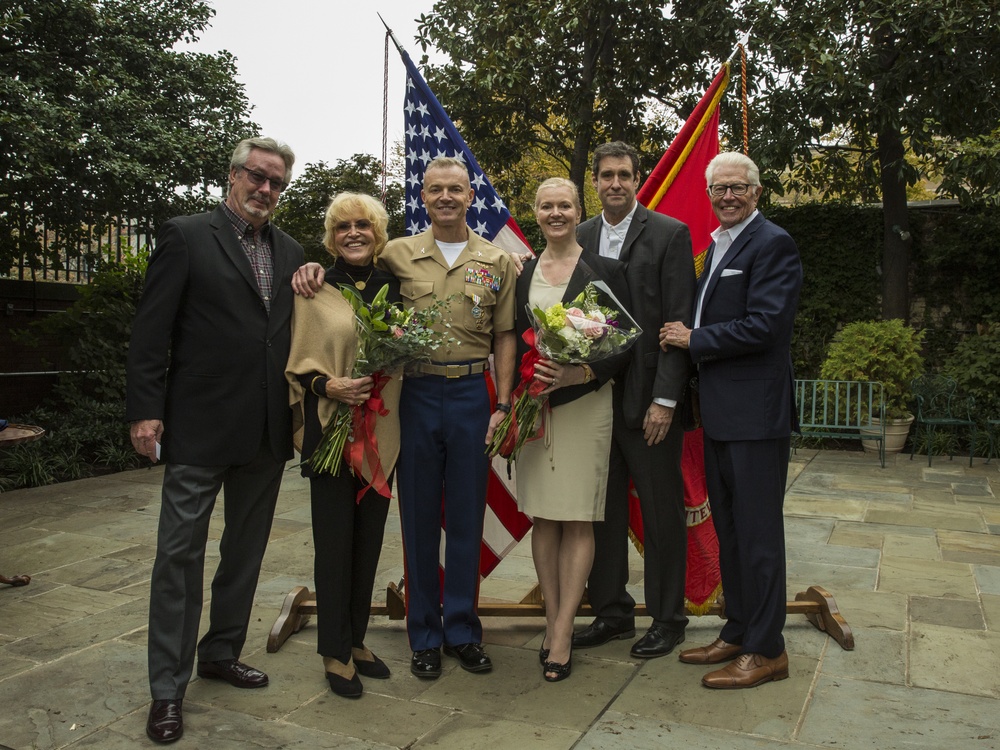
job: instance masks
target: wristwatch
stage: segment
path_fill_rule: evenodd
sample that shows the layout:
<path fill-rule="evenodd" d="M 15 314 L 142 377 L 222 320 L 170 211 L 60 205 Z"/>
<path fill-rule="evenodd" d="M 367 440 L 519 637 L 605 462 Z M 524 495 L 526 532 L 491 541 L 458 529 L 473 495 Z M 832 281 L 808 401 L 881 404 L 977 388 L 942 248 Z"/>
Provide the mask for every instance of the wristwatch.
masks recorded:
<path fill-rule="evenodd" d="M 582 364 L 581 366 L 584 372 L 584 378 L 583 383 L 586 384 L 590 382 L 593 379 L 594 375 L 592 370 L 588 364 Z"/>
<path fill-rule="evenodd" d="M 497 403 L 496 410 L 506 413 L 510 413 L 512 408 L 510 403 Z"/>

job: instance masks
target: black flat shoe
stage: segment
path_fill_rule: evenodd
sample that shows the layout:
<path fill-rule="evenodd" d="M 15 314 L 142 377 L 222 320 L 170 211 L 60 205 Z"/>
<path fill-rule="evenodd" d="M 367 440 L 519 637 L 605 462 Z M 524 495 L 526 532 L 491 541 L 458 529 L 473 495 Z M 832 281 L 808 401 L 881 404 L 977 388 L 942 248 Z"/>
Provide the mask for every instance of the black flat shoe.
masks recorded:
<path fill-rule="evenodd" d="M 347 698 L 358 698 L 362 695 L 363 689 L 363 685 L 358 676 L 357 672 L 349 679 L 331 672 L 326 672 L 326 676 L 332 690 L 336 695 Z"/>
<path fill-rule="evenodd" d="M 383 661 L 372 653 L 373 660 L 369 661 L 354 659 L 354 664 L 358 673 L 368 678 L 379 679 L 385 679 L 389 678 L 391 673 L 389 668 Z"/>
<path fill-rule="evenodd" d="M 572 669 L 572 658 L 571 656 L 565 664 L 551 661 L 546 661 L 543 666 L 543 676 L 546 682 L 556 682 L 564 680 L 570 676 Z"/>

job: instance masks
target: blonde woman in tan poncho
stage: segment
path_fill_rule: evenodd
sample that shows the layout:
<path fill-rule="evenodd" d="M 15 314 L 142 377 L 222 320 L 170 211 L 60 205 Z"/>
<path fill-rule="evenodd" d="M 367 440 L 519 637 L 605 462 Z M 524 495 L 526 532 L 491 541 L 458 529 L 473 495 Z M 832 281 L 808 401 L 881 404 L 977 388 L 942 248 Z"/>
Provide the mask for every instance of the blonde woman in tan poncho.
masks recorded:
<path fill-rule="evenodd" d="M 389 668 L 364 645 L 375 577 L 390 500 L 374 487 L 367 463 L 364 476 L 354 476 L 345 462 L 338 476 L 316 473 L 306 464 L 319 442 L 322 431 L 341 403 L 351 406 L 362 404 L 373 395 L 372 377 L 350 378 L 357 348 L 353 309 L 338 289 L 341 284 L 352 285 L 368 304 L 385 284 L 389 284 L 389 301 L 400 302 L 400 282 L 376 261 L 386 243 L 388 218 L 382 205 L 370 196 L 343 192 L 332 201 L 326 213 L 324 243 L 335 263 L 326 270 L 325 285 L 314 298 L 295 297 L 291 352 L 286 374 L 291 385 L 297 444 L 302 448 L 302 475 L 310 478 L 318 626 L 318 651 L 323 657 L 326 676 L 335 695 L 358 698 L 364 689 L 359 676 L 380 679 L 389 678 Z M 398 372 L 380 390 L 387 414 L 378 417 L 375 426 L 380 466 L 389 486 L 382 489 L 389 494 L 399 447 L 398 411 L 400 383 Z M 359 500 L 358 493 L 368 487 Z"/>

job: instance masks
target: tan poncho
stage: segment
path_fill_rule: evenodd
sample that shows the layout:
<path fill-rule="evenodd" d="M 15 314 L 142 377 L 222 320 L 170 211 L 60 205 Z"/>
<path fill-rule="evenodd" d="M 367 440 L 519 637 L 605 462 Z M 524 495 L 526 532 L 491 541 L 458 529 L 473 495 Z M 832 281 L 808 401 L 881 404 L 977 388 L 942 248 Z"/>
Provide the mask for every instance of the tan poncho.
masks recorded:
<path fill-rule="evenodd" d="M 297 377 L 314 372 L 330 377 L 350 377 L 357 353 L 357 335 L 355 331 L 355 317 L 352 307 L 338 290 L 329 285 L 324 285 L 311 300 L 296 295 L 293 311 L 291 348 L 285 376 L 290 384 L 290 401 L 293 411 L 294 442 L 297 450 L 302 450 L 304 390 Z M 387 476 L 395 465 L 399 452 L 399 403 L 401 388 L 401 377 L 399 371 L 383 386 L 382 395 L 388 414 L 377 418 L 375 432 L 378 443 L 379 457 L 383 472 Z M 335 413 L 339 402 L 333 399 L 319 397 L 318 413 L 321 428 L 325 428 Z M 372 482 L 371 472 L 366 462 L 362 474 L 366 482 Z"/>

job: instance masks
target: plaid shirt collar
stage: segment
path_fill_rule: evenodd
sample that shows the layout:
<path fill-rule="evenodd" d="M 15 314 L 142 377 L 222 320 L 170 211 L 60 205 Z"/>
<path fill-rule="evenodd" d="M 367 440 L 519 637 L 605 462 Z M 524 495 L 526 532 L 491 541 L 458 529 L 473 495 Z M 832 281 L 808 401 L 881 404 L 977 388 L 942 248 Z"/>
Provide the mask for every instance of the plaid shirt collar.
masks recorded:
<path fill-rule="evenodd" d="M 251 224 L 244 219 L 231 208 L 225 200 L 221 204 L 224 212 L 229 219 L 238 236 L 242 238 L 248 234 L 252 236 L 256 233 Z M 269 241 L 271 225 L 269 221 L 263 225 L 259 231 L 261 239 L 265 241 Z"/>

